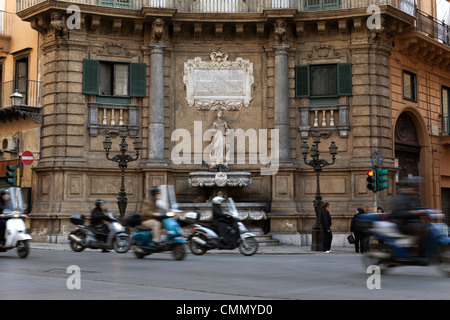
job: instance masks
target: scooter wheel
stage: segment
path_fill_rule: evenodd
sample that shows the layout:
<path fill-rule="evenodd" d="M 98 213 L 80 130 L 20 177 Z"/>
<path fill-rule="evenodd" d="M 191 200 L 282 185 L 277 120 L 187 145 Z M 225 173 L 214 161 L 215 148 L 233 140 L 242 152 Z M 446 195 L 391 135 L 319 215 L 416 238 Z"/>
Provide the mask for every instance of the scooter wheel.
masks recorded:
<path fill-rule="evenodd" d="M 85 248 L 85 247 L 73 240 L 72 241 L 71 239 L 69 244 L 71 249 L 75 252 L 80 252 L 84 250 Z"/>
<path fill-rule="evenodd" d="M 135 256 L 139 259 L 143 259 L 147 254 L 143 253 L 144 252 L 134 251 Z"/>
<path fill-rule="evenodd" d="M 192 239 L 190 239 L 189 242 L 189 248 L 191 252 L 195 255 L 201 255 L 205 254 L 207 250 L 202 246 L 196 242 Z"/>
<path fill-rule="evenodd" d="M 125 253 L 129 250 L 131 245 L 130 240 L 128 237 L 116 237 L 113 242 L 113 246 L 114 250 L 118 253 Z"/>
<path fill-rule="evenodd" d="M 29 254 L 30 250 L 28 241 L 24 240 L 26 241 L 19 241 L 17 245 L 17 252 L 20 258 L 26 258 Z"/>
<path fill-rule="evenodd" d="M 252 237 L 248 237 L 250 238 L 246 238 L 245 241 L 241 241 L 239 244 L 239 250 L 242 254 L 246 256 L 250 256 L 256 253 L 258 249 L 259 245 L 256 239 Z"/>
<path fill-rule="evenodd" d="M 186 253 L 185 246 L 182 244 L 176 244 L 174 248 L 173 249 L 172 253 L 174 257 L 177 261 L 180 261 L 184 259 L 186 255 Z"/>

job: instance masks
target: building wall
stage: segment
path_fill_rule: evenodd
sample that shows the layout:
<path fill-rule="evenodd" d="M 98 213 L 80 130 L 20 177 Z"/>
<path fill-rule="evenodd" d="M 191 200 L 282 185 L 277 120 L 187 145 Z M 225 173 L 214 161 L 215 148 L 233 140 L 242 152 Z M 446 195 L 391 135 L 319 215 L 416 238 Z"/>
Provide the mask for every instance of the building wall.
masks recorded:
<path fill-rule="evenodd" d="M 270 232 L 288 243 L 311 244 L 310 232 L 316 218 L 313 206 L 316 190 L 314 170 L 303 163 L 300 147 L 305 139 L 311 147 L 313 132 L 318 129 L 322 136 L 319 150 L 323 158 L 331 160 L 328 148 L 333 140 L 339 148 L 336 163 L 324 169 L 320 177 L 323 200 L 332 203 L 334 231 L 344 239 L 357 206 L 373 206 L 373 195 L 366 189 L 365 172 L 371 166 L 370 157 L 376 150 L 383 153 L 386 168 L 393 169 L 392 120 L 391 116 L 389 58 L 392 51 L 387 33 L 376 33 L 366 28 L 361 9 L 339 19 L 332 15 L 317 23 L 317 13 L 308 13 L 303 16 L 276 10 L 240 17 L 235 21 L 225 22 L 214 16 L 205 17 L 201 14 L 174 15 L 170 10 L 147 13 L 146 20 L 138 11 L 122 17 L 124 11 L 113 8 L 102 8 L 102 12 L 92 13 L 92 7 L 82 7 L 82 24 L 80 30 L 55 29 L 51 23 L 65 20 L 64 10 L 50 7 L 39 11 L 23 11 L 21 18 L 33 22 L 40 33 L 41 70 L 44 84 L 42 97 L 44 121 L 41 132 L 41 160 L 35 170 L 37 177 L 33 182 L 36 201 L 33 211 L 35 236 L 62 242 L 71 227 L 67 218 L 74 213 L 88 214 L 94 201 L 100 197 L 108 201 L 114 211 L 120 180 L 117 164 L 106 160 L 102 143 L 108 133 L 113 141 L 112 155 L 118 153 L 119 133 L 117 126 L 92 126 L 92 116 L 102 119 L 104 111 L 92 112 L 98 101 L 97 96 L 83 94 L 83 60 L 87 59 L 142 63 L 147 64 L 146 93 L 144 98 L 133 97 L 122 106 L 128 119 L 135 105 L 138 111 L 138 133 L 144 142 L 140 160 L 128 164 L 125 181 L 128 200 L 128 212 L 138 210 L 149 186 L 173 183 L 180 203 L 194 202 L 202 196 L 205 201 L 209 195 L 188 185 L 189 172 L 208 170 L 199 164 L 175 166 L 169 157 L 175 143 L 170 138 L 175 129 L 184 128 L 195 138 L 194 121 L 200 121 L 204 130 L 209 127 L 216 113 L 189 107 L 186 102 L 186 89 L 183 80 L 185 61 L 198 57 L 207 62 L 212 51 L 227 52 L 231 62 L 240 57 L 253 63 L 252 103 L 238 111 L 224 111 L 224 117 L 232 128 L 284 130 L 280 140 L 282 159 L 277 174 L 264 176 L 260 174 L 260 164 L 231 165 L 231 170 L 251 171 L 253 182 L 249 188 L 237 190 L 231 194 L 237 202 L 261 203 L 270 207 Z M 296 97 L 295 65 L 352 63 L 352 94 L 329 102 Z M 396 33 L 405 24 L 412 23 L 412 18 L 386 9 L 383 13 L 391 26 L 390 33 Z M 392 187 L 378 194 L 378 202 L 388 205 L 393 192 Z M 165 20 L 163 36 L 156 34 L 154 23 L 157 17 Z M 283 36 L 275 35 L 275 26 L 281 19 L 286 25 Z M 315 110 L 319 116 L 325 115 L 326 125 L 314 124 Z M 112 108 L 109 104 L 98 107 L 107 110 L 107 121 L 111 116 Z M 336 123 L 332 125 L 330 108 L 336 111 Z"/>
<path fill-rule="evenodd" d="M 15 14 L 16 10 L 16 1 L 12 0 L 5 0 L 5 5 L 4 9 L 7 13 L 9 26 L 6 30 L 10 31 L 9 50 L 0 52 L 0 58 L 2 62 L 3 70 L 1 82 L 5 84 L 14 80 L 15 64 L 15 58 L 24 55 L 28 55 L 28 79 L 37 81 L 39 78 L 39 34 L 36 30 L 32 29 L 29 22 L 23 21 Z M 7 138 L 14 137 L 19 139 L 19 147 L 16 153 L 0 153 L 0 166 L 7 163 L 11 160 L 19 160 L 19 155 L 26 150 L 33 152 L 35 159 L 38 160 L 40 151 L 40 125 L 34 122 L 28 117 L 19 117 L 13 120 L 4 120 L 0 115 L 0 142 Z M 23 187 L 31 187 L 32 181 L 32 167 L 37 166 L 36 160 L 32 166 L 23 166 L 21 185 Z M 4 107 L 10 106 L 9 92 L 4 89 L 2 93 L 4 96 L 3 101 Z"/>

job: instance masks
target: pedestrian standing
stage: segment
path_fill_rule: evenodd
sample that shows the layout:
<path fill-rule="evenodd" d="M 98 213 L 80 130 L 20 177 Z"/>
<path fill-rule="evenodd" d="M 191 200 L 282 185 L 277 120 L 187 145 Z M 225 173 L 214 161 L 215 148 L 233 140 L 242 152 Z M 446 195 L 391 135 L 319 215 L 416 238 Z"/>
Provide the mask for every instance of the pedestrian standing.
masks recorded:
<path fill-rule="evenodd" d="M 323 235 L 322 250 L 326 253 L 330 253 L 331 251 L 332 234 L 331 227 L 332 222 L 331 220 L 331 216 L 329 212 L 330 207 L 330 203 L 327 202 L 322 205 L 321 218 L 321 223 Z"/>
<path fill-rule="evenodd" d="M 357 212 L 352 219 L 351 223 L 350 230 L 353 234 L 355 239 L 354 246 L 355 244 L 355 252 L 358 253 L 363 253 L 367 250 L 366 245 L 364 234 L 364 233 L 359 230 L 358 231 L 357 222 L 357 215 L 364 214 L 364 209 L 360 208 L 357 208 Z"/>

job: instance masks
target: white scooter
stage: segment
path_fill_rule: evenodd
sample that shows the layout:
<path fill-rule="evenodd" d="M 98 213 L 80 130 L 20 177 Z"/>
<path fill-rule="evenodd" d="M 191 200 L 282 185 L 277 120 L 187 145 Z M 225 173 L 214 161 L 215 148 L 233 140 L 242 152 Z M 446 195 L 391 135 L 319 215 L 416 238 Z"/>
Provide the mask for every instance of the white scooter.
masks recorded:
<path fill-rule="evenodd" d="M 20 188 L 12 188 L 7 189 L 10 196 L 8 208 L 3 210 L 3 219 L 7 219 L 5 231 L 5 242 L 2 248 L 0 246 L 0 252 L 5 252 L 14 248 L 17 248 L 17 252 L 20 258 L 26 258 L 30 253 L 29 242 L 32 238 L 29 234 L 26 233 L 26 226 L 23 220 L 27 215 L 23 214 L 25 209 Z"/>
<path fill-rule="evenodd" d="M 0 248 L 0 252 L 5 252 L 9 250 L 17 247 L 17 252 L 20 258 L 26 258 L 29 254 L 30 251 L 29 246 L 29 241 L 33 238 L 28 234 L 26 232 L 26 228 L 25 224 L 23 220 L 24 216 L 20 211 L 15 211 L 5 210 L 4 214 L 8 220 L 6 221 L 5 240 L 6 240 L 4 246 Z"/>

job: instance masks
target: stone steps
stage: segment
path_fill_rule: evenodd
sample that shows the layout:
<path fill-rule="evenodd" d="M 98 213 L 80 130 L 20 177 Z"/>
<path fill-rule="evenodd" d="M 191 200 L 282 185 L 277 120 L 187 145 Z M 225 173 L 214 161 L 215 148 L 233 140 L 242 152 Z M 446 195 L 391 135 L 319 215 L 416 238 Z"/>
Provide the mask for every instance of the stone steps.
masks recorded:
<path fill-rule="evenodd" d="M 273 239 L 271 235 L 256 235 L 255 237 L 258 242 L 259 245 L 262 246 L 274 246 L 279 245 L 279 240 L 275 239 Z"/>

